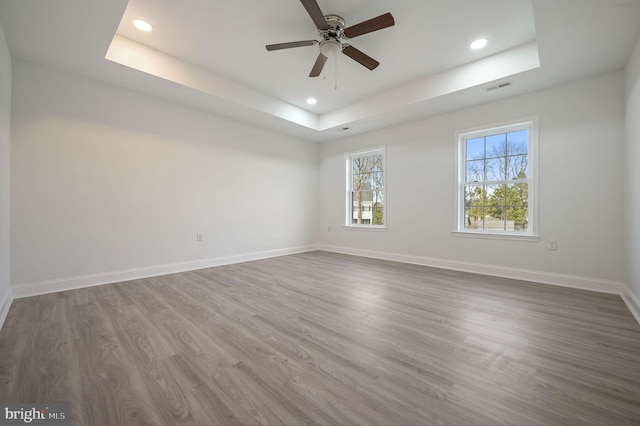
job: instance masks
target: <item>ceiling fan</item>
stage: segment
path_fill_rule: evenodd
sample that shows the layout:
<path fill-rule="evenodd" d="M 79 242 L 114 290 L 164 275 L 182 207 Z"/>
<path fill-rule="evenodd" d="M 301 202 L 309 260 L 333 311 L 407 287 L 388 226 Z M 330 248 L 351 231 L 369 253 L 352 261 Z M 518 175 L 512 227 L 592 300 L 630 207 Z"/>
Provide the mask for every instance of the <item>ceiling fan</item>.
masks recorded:
<path fill-rule="evenodd" d="M 321 10 L 316 0 L 300 0 L 307 11 L 319 32 L 321 40 L 308 40 L 266 45 L 267 51 L 271 51 L 292 48 L 316 45 L 320 46 L 320 52 L 308 77 L 318 77 L 322 70 L 329 56 L 336 56 L 340 51 L 370 70 L 374 69 L 378 66 L 379 62 L 344 41 L 395 25 L 394 19 L 390 12 L 352 26 L 345 28 L 345 22 L 342 17 L 335 15 L 324 15 Z"/>

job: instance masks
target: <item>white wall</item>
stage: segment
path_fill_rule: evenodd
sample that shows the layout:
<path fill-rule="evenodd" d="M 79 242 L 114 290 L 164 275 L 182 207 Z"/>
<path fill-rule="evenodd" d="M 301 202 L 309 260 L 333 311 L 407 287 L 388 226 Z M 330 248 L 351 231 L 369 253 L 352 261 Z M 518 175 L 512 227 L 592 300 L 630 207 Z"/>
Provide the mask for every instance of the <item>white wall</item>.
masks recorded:
<path fill-rule="evenodd" d="M 11 265 L 14 287 L 23 295 L 70 286 L 127 279 L 118 271 L 133 271 L 132 275 L 166 271 L 156 266 L 182 264 L 185 269 L 234 255 L 281 253 L 318 242 L 326 247 L 376 251 L 472 265 L 486 265 L 572 277 L 582 277 L 604 283 L 624 283 L 623 250 L 624 220 L 622 191 L 625 138 L 625 90 L 623 73 L 614 73 L 336 141 L 319 146 L 139 94 L 14 60 L 11 175 L 12 205 Z M 500 241 L 454 237 L 455 131 L 535 115 L 540 117 L 540 242 Z M 388 230 L 384 232 L 344 231 L 344 152 L 387 144 L 388 176 Z M 627 154 L 638 151 L 637 124 L 627 118 Z M 637 115 L 638 88 L 629 89 L 627 117 Z M 637 293 L 638 273 L 632 261 L 638 250 L 626 262 Z M 627 195 L 637 193 L 637 176 L 627 175 Z M 559 240 L 559 251 L 546 250 L 546 239 Z M 203 232 L 205 242 L 195 242 L 195 233 Z M 636 169 L 640 160 L 636 156 L 628 170 Z M 629 238 L 628 248 L 639 238 Z"/>
<path fill-rule="evenodd" d="M 434 264 L 465 266 L 492 265 L 527 271 L 539 271 L 560 281 L 566 276 L 586 278 L 614 285 L 610 288 L 614 293 L 623 281 L 622 171 L 624 139 L 624 77 L 620 72 L 507 99 L 325 144 L 320 147 L 320 208 L 319 239 L 321 244 L 358 250 L 370 250 L 440 260 Z M 455 131 L 536 115 L 540 118 L 540 165 L 539 242 L 510 241 L 454 237 L 451 232 L 455 222 Z M 384 232 L 353 231 L 342 229 L 345 215 L 345 172 L 343 152 L 387 144 L 387 208 L 388 230 Z M 558 240 L 558 251 L 547 251 L 547 239 Z"/>
<path fill-rule="evenodd" d="M 11 108 L 12 62 L 3 31 L 0 25 L 0 328 L 8 312 L 12 297 L 10 269 L 10 167 L 11 145 Z"/>
<path fill-rule="evenodd" d="M 636 297 L 633 297 L 637 311 L 640 315 L 640 39 L 629 61 L 626 71 L 626 120 L 625 171 L 625 201 L 623 209 L 625 213 L 625 256 L 626 284 Z"/>
<path fill-rule="evenodd" d="M 255 253 L 259 256 L 284 252 L 315 243 L 317 223 L 317 146 L 313 144 L 114 87 L 14 60 L 13 84 L 11 264 L 15 296 L 72 286 L 117 280 L 128 277 L 116 272 L 129 271 L 133 276 L 168 271 L 155 266 L 179 264 L 184 269 L 215 263 L 216 259 Z M 196 233 L 202 233 L 205 241 L 196 243 Z"/>

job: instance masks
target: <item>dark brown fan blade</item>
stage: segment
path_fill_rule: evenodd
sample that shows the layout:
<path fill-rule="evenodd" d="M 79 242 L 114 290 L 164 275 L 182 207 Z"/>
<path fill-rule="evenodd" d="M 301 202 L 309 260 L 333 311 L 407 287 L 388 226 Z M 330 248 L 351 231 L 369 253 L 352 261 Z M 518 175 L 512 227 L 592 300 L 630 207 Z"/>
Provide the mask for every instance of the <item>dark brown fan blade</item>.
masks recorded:
<path fill-rule="evenodd" d="M 305 41 L 301 41 L 282 43 L 276 44 L 266 45 L 266 50 L 271 51 L 298 47 L 311 46 L 318 43 L 316 40 L 307 40 Z"/>
<path fill-rule="evenodd" d="M 343 49 L 343 53 L 359 63 L 364 66 L 370 70 L 375 69 L 379 64 L 379 62 L 357 49 L 349 45 L 345 45 Z"/>
<path fill-rule="evenodd" d="M 352 26 L 345 29 L 343 34 L 348 38 L 354 38 L 359 36 L 365 34 L 386 28 L 394 25 L 395 23 L 394 19 L 390 12 Z"/>
<path fill-rule="evenodd" d="M 318 56 L 316 61 L 309 75 L 309 77 L 318 77 L 320 74 L 328 58 L 321 53 Z"/>
<path fill-rule="evenodd" d="M 324 15 L 319 6 L 316 0 L 300 0 L 303 5 L 307 11 L 315 25 L 319 30 L 328 30 L 329 28 L 324 17 Z"/>

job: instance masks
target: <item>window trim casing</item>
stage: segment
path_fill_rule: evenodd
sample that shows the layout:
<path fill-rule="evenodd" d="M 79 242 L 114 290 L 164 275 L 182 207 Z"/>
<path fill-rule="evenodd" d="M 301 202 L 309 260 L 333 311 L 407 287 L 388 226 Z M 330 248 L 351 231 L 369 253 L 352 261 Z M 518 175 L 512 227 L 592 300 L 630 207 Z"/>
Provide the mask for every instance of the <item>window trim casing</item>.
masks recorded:
<path fill-rule="evenodd" d="M 345 180 L 346 185 L 345 190 L 345 199 L 344 229 L 353 230 L 380 231 L 386 231 L 388 218 L 387 212 L 388 208 L 387 187 L 388 160 L 387 155 L 386 144 L 374 147 L 345 153 L 343 158 L 345 166 L 346 177 Z M 352 212 L 351 207 L 351 193 L 353 180 L 352 169 L 352 159 L 355 157 L 360 157 L 382 152 L 384 165 L 383 174 L 383 197 L 384 201 L 383 216 L 383 225 L 363 224 L 352 224 L 351 221 Z"/>
<path fill-rule="evenodd" d="M 454 236 L 480 238 L 513 240 L 518 241 L 540 241 L 539 230 L 539 116 L 531 116 L 517 119 L 455 131 L 455 140 L 455 210 Z M 473 230 L 464 228 L 464 202 L 465 168 L 462 163 L 466 156 L 464 141 L 469 138 L 519 130 L 527 129 L 529 133 L 528 147 L 529 183 L 528 199 L 529 211 L 529 226 L 527 231 Z"/>

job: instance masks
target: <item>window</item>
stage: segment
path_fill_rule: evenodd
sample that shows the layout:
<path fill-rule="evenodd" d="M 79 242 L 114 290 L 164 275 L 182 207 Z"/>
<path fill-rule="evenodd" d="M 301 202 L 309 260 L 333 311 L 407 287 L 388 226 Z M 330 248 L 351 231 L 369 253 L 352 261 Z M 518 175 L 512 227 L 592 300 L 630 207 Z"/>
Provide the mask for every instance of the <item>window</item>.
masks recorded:
<path fill-rule="evenodd" d="M 385 206 L 385 148 L 383 147 L 346 155 L 347 179 L 347 211 L 346 226 L 376 228 L 384 228 L 386 215 Z"/>
<path fill-rule="evenodd" d="M 537 148 L 535 120 L 525 122 L 458 134 L 459 199 L 457 215 L 459 232 L 488 234 L 533 235 L 536 227 L 534 223 L 535 194 L 536 186 L 534 165 Z"/>

